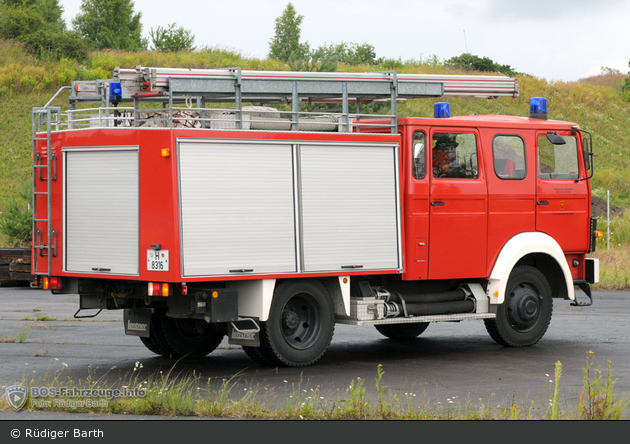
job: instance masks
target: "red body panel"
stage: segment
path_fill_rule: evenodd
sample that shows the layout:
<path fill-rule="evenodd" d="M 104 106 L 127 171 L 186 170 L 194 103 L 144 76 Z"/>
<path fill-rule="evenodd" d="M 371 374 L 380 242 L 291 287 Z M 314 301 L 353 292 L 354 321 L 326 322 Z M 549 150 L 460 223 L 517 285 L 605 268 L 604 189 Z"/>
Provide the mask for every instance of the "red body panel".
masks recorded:
<path fill-rule="evenodd" d="M 403 245 L 403 280 L 477 278 L 488 277 L 499 253 L 507 241 L 519 233 L 537 231 L 545 232 L 553 237 L 568 255 L 567 261 L 583 258 L 589 247 L 590 217 L 590 183 L 586 180 L 538 180 L 536 137 L 549 131 L 570 134 L 572 123 L 500 116 L 472 116 L 443 119 L 398 118 L 400 135 L 325 133 L 309 133 L 120 128 L 75 130 L 53 133 L 51 147 L 57 157 L 57 180 L 52 181 L 52 212 L 51 225 L 56 233 L 57 256 L 52 259 L 52 270 L 47 270 L 46 258 L 39 257 L 36 271 L 58 276 L 72 276 L 168 282 L 182 282 L 180 256 L 177 148 L 177 140 L 181 138 L 205 138 L 256 140 L 306 140 L 398 143 L 400 147 L 401 218 Z M 138 276 L 69 273 L 63 272 L 63 147 L 139 146 L 139 195 L 139 229 L 140 272 Z M 423 179 L 415 179 L 411 173 L 412 149 L 412 133 L 421 129 L 429 138 L 435 131 L 475 133 L 477 142 L 479 176 L 473 180 L 449 179 L 433 179 L 429 170 Z M 496 135 L 515 135 L 525 143 L 527 175 L 521 180 L 503 180 L 496 175 L 493 165 L 493 140 Z M 145 261 L 147 252 L 155 242 L 170 253 L 170 267 L 168 272 L 147 271 Z M 260 275 L 186 279 L 187 282 L 218 280 L 259 279 Z M 47 219 L 46 195 L 37 197 L 37 219 Z M 360 271 L 315 274 L 320 276 L 345 275 L 362 275 Z M 579 156 L 579 178 L 585 177 L 583 157 Z M 583 278 L 583 267 L 573 269 L 574 279 Z M 48 244 L 45 225 L 38 223 L 43 235 L 42 243 Z M 37 191 L 45 191 L 45 181 L 37 181 Z M 170 157 L 163 157 L 160 151 L 165 148 L 170 148 Z M 535 203 L 541 200 L 550 202 L 543 208 Z M 273 275 L 264 278 L 281 278 L 287 276 Z M 112 180 L 116 180 L 116 172 L 112 170 Z M 370 274 L 397 272 L 393 270 Z M 581 140 L 577 146 L 581 153 Z"/>
<path fill-rule="evenodd" d="M 116 129 L 98 129 L 67 131 L 53 133 L 51 146 L 57 157 L 57 180 L 52 181 L 52 212 L 51 225 L 56 233 L 57 254 L 52 261 L 51 275 L 121 279 L 178 283 L 184 281 L 181 275 L 179 209 L 177 157 L 177 140 L 187 138 L 239 139 L 244 140 L 306 140 L 360 142 L 384 142 L 400 144 L 400 137 L 396 135 L 309 133 L 289 133 L 185 130 L 120 128 Z M 139 203 L 139 229 L 140 272 L 138 276 L 92 274 L 64 272 L 63 264 L 63 163 L 62 148 L 67 147 L 100 147 L 139 146 Z M 163 250 L 169 250 L 169 271 L 149 271 L 146 266 L 146 252 L 155 243 L 160 243 Z M 187 278 L 185 282 L 221 280 L 261 279 L 258 275 L 246 276 L 239 275 L 216 278 Z M 45 219 L 47 215 L 46 196 L 37 195 L 37 219 Z M 39 257 L 37 272 L 47 272 L 47 262 L 45 257 Z M 317 276 L 362 274 L 360 271 L 341 273 L 322 273 L 312 274 Z M 37 181 L 37 191 L 45 191 L 45 181 Z M 45 232 L 45 224 L 39 223 L 40 229 L 44 234 L 42 242 L 48 244 Z M 161 150 L 170 147 L 170 157 L 163 157 Z M 266 275 L 265 278 L 280 278 L 284 275 Z M 112 180 L 116 180 L 116 172 L 112 170 Z M 393 270 L 373 273 L 397 273 Z M 299 274 L 306 277 L 311 274 Z"/>
<path fill-rule="evenodd" d="M 401 152 L 403 164 L 404 238 L 406 252 L 403 280 L 430 279 L 485 278 L 489 276 L 500 252 L 506 242 L 519 233 L 539 231 L 548 234 L 556 240 L 566 254 L 569 264 L 576 257 L 581 265 L 577 268 L 571 267 L 574 279 L 584 279 L 583 258 L 589 247 L 590 219 L 590 185 L 588 180 L 538 180 L 537 136 L 549 132 L 570 135 L 573 123 L 504 116 L 468 116 L 440 119 L 399 118 L 399 131 L 403 136 L 403 148 Z M 411 173 L 412 145 L 411 140 L 413 132 L 421 129 L 428 135 L 438 131 L 473 132 L 478 136 L 479 164 L 479 179 L 468 183 L 455 179 L 432 179 L 429 171 L 424 179 L 415 179 Z M 516 136 L 524 141 L 527 176 L 520 180 L 502 180 L 495 172 L 493 165 L 493 139 L 498 135 Z M 584 159 L 578 155 L 580 179 L 585 177 Z M 546 199 L 551 203 L 541 211 L 536 199 Z M 430 205 L 436 201 L 443 201 L 444 205 Z"/>

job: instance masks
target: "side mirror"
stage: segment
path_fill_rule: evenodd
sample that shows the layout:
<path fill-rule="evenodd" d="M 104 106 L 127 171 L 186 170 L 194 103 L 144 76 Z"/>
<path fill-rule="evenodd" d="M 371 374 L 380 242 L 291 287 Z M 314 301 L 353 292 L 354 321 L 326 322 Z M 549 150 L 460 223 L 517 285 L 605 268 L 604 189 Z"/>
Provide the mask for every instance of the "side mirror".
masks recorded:
<path fill-rule="evenodd" d="M 547 139 L 554 145 L 561 145 L 566 144 L 566 142 L 563 137 L 555 133 L 548 132 L 547 135 Z"/>
<path fill-rule="evenodd" d="M 590 147 L 589 140 L 586 136 L 583 139 L 583 151 L 585 166 L 586 170 L 590 170 L 591 166 L 590 165 L 590 151 L 591 153 Z"/>

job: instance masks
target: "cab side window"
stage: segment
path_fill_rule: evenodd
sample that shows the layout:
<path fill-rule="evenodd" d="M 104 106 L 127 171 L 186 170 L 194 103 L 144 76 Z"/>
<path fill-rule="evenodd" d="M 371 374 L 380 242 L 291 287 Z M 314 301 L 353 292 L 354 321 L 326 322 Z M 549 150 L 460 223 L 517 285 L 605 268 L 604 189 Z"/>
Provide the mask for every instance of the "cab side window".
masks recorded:
<path fill-rule="evenodd" d="M 493 141 L 493 161 L 495 174 L 501 179 L 507 180 L 520 179 L 524 179 L 527 173 L 526 164 L 525 144 L 522 138 L 516 135 L 496 135 Z"/>
<path fill-rule="evenodd" d="M 412 171 L 414 179 L 424 179 L 426 176 L 426 134 L 422 131 L 417 131 L 413 133 L 412 146 Z"/>
<path fill-rule="evenodd" d="M 436 133 L 433 135 L 432 148 L 432 163 L 433 177 L 440 178 L 473 179 L 478 178 L 478 166 L 477 143 L 475 134 L 465 133 Z"/>

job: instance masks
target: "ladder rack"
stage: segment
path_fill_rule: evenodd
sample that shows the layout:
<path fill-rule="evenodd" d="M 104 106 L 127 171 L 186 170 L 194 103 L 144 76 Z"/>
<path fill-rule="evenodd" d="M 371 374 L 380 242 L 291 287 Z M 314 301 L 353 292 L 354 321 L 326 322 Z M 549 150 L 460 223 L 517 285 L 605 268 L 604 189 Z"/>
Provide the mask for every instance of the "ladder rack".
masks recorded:
<path fill-rule="evenodd" d="M 290 111 L 280 111 L 288 116 L 288 129 L 294 131 L 302 129 L 313 121 L 312 104 L 317 103 L 338 103 L 342 109 L 334 116 L 339 122 L 339 131 L 359 131 L 361 126 L 370 126 L 369 119 L 386 118 L 391 122 L 386 125 L 390 132 L 397 132 L 397 100 L 420 98 L 461 97 L 495 98 L 502 97 L 518 97 L 519 89 L 517 79 L 501 76 L 400 74 L 395 71 L 354 73 L 324 72 L 250 71 L 239 68 L 207 69 L 160 68 L 138 66 L 133 69 L 115 68 L 112 80 L 81 81 L 73 82 L 70 97 L 71 111 L 79 105 L 102 104 L 99 121 L 104 118 L 113 126 L 118 126 L 121 121 L 110 115 L 120 116 L 120 110 L 115 109 L 119 103 L 133 103 L 133 108 L 126 108 L 128 126 L 140 126 L 146 122 L 139 113 L 146 110 L 140 103 L 161 104 L 162 108 L 153 110 L 160 115 L 159 119 L 168 127 L 173 125 L 176 105 L 184 103 L 197 113 L 198 120 L 204 120 L 201 115 L 206 112 L 206 103 L 233 103 L 234 107 L 224 111 L 232 114 L 235 129 L 244 129 L 247 112 L 243 104 L 252 103 L 263 105 L 276 104 L 292 105 Z M 360 114 L 360 104 L 374 101 L 390 102 L 389 115 Z M 307 112 L 301 111 L 300 104 L 308 104 Z M 355 103 L 355 114 L 350 112 L 350 103 Z M 271 119 L 263 115 L 258 122 Z M 113 103 L 115 108 L 107 108 L 108 103 Z M 205 121 L 201 127 L 209 127 Z M 113 95 L 113 86 L 117 91 Z"/>

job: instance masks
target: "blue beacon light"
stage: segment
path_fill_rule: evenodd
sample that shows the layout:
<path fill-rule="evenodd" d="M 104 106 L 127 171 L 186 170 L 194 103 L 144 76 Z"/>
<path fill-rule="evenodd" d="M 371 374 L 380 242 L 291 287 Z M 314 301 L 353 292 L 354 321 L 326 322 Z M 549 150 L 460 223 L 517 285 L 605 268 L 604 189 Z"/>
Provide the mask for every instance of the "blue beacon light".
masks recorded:
<path fill-rule="evenodd" d="M 122 90 L 121 83 L 119 82 L 110 82 L 110 100 L 113 102 L 118 102 L 122 101 Z"/>
<path fill-rule="evenodd" d="M 547 120 L 547 99 L 542 97 L 535 97 L 530 99 L 530 110 L 529 117 L 537 119 Z"/>
<path fill-rule="evenodd" d="M 450 108 L 450 104 L 447 102 L 437 102 L 434 106 L 434 117 L 437 118 L 447 118 L 451 117 Z"/>

